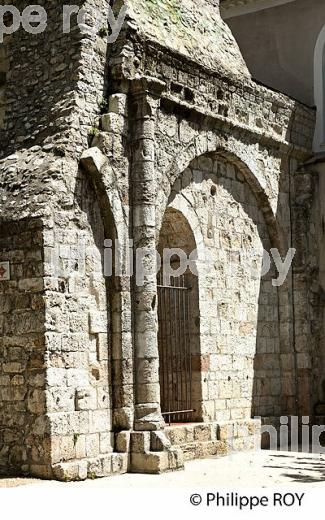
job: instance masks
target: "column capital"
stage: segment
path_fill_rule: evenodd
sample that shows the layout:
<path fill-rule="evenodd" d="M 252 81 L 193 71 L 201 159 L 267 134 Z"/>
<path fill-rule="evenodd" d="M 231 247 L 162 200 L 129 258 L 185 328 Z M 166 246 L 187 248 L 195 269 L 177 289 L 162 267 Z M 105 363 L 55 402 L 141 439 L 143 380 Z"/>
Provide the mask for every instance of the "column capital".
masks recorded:
<path fill-rule="evenodd" d="M 166 83 L 154 77 L 148 76 L 142 76 L 131 81 L 130 90 L 134 97 L 139 97 L 150 96 L 154 98 L 160 98 L 162 94 L 166 87 Z"/>

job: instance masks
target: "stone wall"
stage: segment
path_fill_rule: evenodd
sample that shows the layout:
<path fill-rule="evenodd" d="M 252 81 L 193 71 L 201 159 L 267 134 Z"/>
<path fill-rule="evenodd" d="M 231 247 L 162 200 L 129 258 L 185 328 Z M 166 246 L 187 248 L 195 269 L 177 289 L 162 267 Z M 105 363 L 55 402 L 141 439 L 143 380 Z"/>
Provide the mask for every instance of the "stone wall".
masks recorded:
<path fill-rule="evenodd" d="M 103 37 L 99 35 L 100 30 L 105 24 L 108 0 L 77 0 L 73 5 L 84 7 L 87 13 L 86 24 L 82 31 L 78 28 L 76 16 L 72 16 L 70 33 L 63 33 L 63 7 L 66 3 L 62 1 L 50 0 L 37 3 L 46 9 L 48 18 L 46 30 L 42 34 L 32 35 L 21 28 L 10 37 L 5 38 L 5 44 L 10 62 L 10 74 L 7 81 L 6 98 L 6 114 L 3 131 L 0 136 L 0 157 L 22 148 L 29 148 L 36 144 L 57 146 L 59 154 L 68 153 L 75 156 L 87 142 L 88 131 L 94 124 L 95 117 L 100 111 L 99 105 L 103 97 L 105 60 L 106 56 L 106 43 Z M 25 0 L 20 0 L 14 4 L 21 12 L 30 3 Z"/>
<path fill-rule="evenodd" d="M 199 250 L 211 249 L 214 266 L 211 275 L 199 261 L 198 311 L 193 349 L 197 386 L 196 403 L 203 421 L 246 419 L 255 412 L 270 419 L 282 414 L 311 413 L 314 397 L 307 403 L 304 394 L 316 385 L 311 372 L 310 339 L 314 337 L 302 308 L 312 309 L 308 280 L 318 278 L 311 268 L 318 249 L 304 240 L 298 221 L 313 226 L 317 219 L 311 203 L 301 212 L 294 202 L 299 187 L 298 166 L 310 157 L 315 119 L 314 111 L 252 82 L 234 41 L 229 47 L 229 60 L 240 68 L 225 71 L 225 59 L 214 53 L 215 67 L 211 68 L 211 54 L 202 59 L 193 52 L 184 53 L 174 45 L 163 47 L 161 35 L 144 33 L 139 26 L 139 12 L 130 1 L 124 26 L 115 45 L 107 47 L 102 31 L 90 27 L 82 33 L 76 25 L 71 34 L 61 34 L 61 5 L 46 1 L 50 23 L 46 33 L 32 38 L 20 30 L 8 43 L 10 65 L 6 93 L 6 114 L 1 135 L 0 190 L 0 260 L 12 262 L 13 276 L 11 282 L 0 282 L 4 353 L 0 372 L 1 390 L 0 411 L 4 414 L 0 440 L 0 462 L 3 472 L 22 472 L 65 480 L 107 475 L 128 470 L 154 472 L 182 467 L 182 453 L 172 448 L 165 434 L 160 404 L 157 305 L 156 251 L 167 208 L 184 214 Z M 257 251 L 256 266 L 260 270 L 262 248 L 277 247 L 283 256 L 294 243 L 305 250 L 306 260 L 293 271 L 279 291 L 271 285 L 271 273 L 262 280 L 247 275 L 244 265 L 252 250 Z M 120 255 L 123 266 L 130 262 L 124 250 L 131 238 L 135 248 L 146 247 L 144 284 L 139 286 L 126 274 L 104 278 L 105 239 L 119 239 L 122 252 L 113 249 L 113 256 Z M 175 34 L 182 34 L 184 20 L 193 20 L 194 2 L 183 2 L 170 14 Z M 209 39 L 219 29 L 223 43 L 231 36 L 215 10 L 218 28 L 209 26 Z M 104 24 L 107 2 L 103 0 L 76 3 L 100 9 Z M 231 261 L 238 269 L 231 280 L 224 267 Z M 9 309 L 13 309 L 22 319 L 12 320 Z M 30 365 L 40 379 L 27 373 Z M 27 266 L 16 271 L 16 262 Z M 174 16 L 186 4 L 181 16 Z M 41 365 L 34 365 L 35 354 Z M 305 391 L 297 392 L 301 382 Z M 311 267 L 306 276 L 305 263 Z"/>
<path fill-rule="evenodd" d="M 52 432 L 52 443 L 51 460 L 55 472 L 61 471 L 61 464 L 72 460 L 93 459 L 93 465 L 110 464 L 111 457 L 104 461 L 106 455 L 113 451 L 114 441 L 112 430 L 112 376 L 111 353 L 111 311 L 108 288 L 103 274 L 104 264 L 104 243 L 105 237 L 104 224 L 94 189 L 86 178 L 82 176 L 75 195 L 75 204 L 72 210 L 62 211 L 54 216 L 53 228 L 47 231 L 45 245 L 46 259 L 46 281 L 45 302 L 46 308 L 47 410 Z M 84 464 L 83 470 L 90 475 L 96 472 L 91 465 Z"/>
<path fill-rule="evenodd" d="M 43 224 L 39 219 L 17 222 L 7 222 L 1 225 L 0 244 L 0 261 L 10 261 L 10 280 L 1 282 L 0 289 L 1 356 L 0 381 L 0 473 L 7 474 L 38 473 L 38 468 L 49 465 L 50 449 L 50 440 L 48 422 L 46 418 L 45 373 L 44 368 L 45 364 L 44 347 L 45 317 L 43 253 Z"/>

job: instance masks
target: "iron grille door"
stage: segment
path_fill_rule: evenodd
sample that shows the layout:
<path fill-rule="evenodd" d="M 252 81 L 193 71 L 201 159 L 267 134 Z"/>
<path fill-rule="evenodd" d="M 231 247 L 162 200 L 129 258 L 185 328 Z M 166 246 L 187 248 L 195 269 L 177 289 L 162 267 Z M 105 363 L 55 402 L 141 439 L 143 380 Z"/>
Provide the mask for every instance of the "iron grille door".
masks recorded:
<path fill-rule="evenodd" d="M 162 413 L 168 422 L 183 422 L 191 420 L 192 410 L 192 377 L 190 331 L 190 321 L 191 317 L 190 306 L 190 290 L 186 285 L 186 277 L 182 276 L 178 278 L 173 278 L 170 286 L 163 285 L 162 276 L 158 280 L 158 310 L 159 332 L 158 340 L 159 344 L 159 358 L 160 364 L 159 368 L 160 380 Z"/>

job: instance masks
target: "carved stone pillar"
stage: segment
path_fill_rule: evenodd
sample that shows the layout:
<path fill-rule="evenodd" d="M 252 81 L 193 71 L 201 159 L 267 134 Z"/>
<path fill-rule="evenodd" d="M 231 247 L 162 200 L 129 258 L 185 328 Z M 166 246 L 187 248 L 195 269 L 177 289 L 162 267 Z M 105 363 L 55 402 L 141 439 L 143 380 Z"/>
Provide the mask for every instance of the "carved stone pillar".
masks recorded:
<path fill-rule="evenodd" d="M 136 401 L 135 412 L 135 430 L 157 430 L 162 428 L 164 424 L 160 407 L 159 364 L 159 358 L 157 334 L 157 300 L 156 277 L 156 237 L 155 214 L 157 187 L 155 172 L 155 119 L 164 83 L 152 78 L 143 78 L 132 83 L 132 106 L 131 110 L 133 130 L 131 184 L 132 182 L 133 204 L 134 276 L 134 338 L 135 360 Z"/>

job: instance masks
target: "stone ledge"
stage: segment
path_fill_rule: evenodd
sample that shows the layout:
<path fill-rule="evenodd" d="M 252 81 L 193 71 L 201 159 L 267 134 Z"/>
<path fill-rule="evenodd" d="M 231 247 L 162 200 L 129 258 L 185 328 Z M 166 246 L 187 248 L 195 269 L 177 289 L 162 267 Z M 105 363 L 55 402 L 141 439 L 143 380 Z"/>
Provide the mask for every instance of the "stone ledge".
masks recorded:
<path fill-rule="evenodd" d="M 107 455 L 89 459 L 82 459 L 64 463 L 60 463 L 53 465 L 53 474 L 56 479 L 60 481 L 74 481 L 106 477 L 114 475 L 126 473 L 128 470 L 128 454 L 114 453 Z"/>
<path fill-rule="evenodd" d="M 184 455 L 185 461 L 216 456 L 224 456 L 230 453 L 241 451 L 248 451 L 258 449 L 261 445 L 261 424 L 259 420 L 252 419 L 250 420 L 244 420 L 232 421 L 221 423 L 217 422 L 175 425 L 166 427 L 165 433 L 174 448 L 181 449 Z"/>

